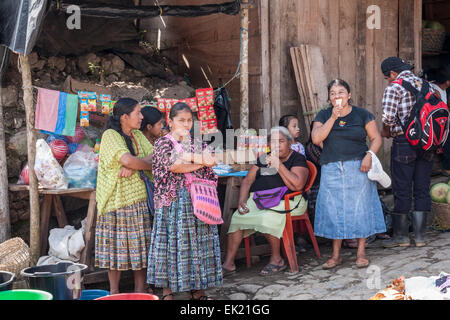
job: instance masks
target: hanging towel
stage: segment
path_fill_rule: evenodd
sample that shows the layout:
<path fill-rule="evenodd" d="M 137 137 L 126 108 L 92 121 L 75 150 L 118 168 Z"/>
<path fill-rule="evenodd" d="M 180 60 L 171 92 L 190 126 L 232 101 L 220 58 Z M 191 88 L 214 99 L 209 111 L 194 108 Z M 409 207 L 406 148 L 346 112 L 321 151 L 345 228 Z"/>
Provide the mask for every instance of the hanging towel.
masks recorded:
<path fill-rule="evenodd" d="M 63 136 L 74 136 L 75 134 L 76 123 L 78 112 L 78 96 L 73 94 L 67 94 L 66 104 L 65 115 L 65 126 L 62 132 Z"/>
<path fill-rule="evenodd" d="M 38 88 L 38 93 L 36 110 L 35 121 L 35 128 L 38 129 L 53 132 L 55 131 L 56 126 L 58 118 L 58 112 L 60 92 L 58 91 L 47 89 L 42 88 Z"/>
<path fill-rule="evenodd" d="M 57 134 L 61 135 L 63 130 L 65 126 L 65 122 L 66 104 L 67 94 L 63 92 L 60 92 L 59 96 L 58 113 L 57 121 L 54 133 Z"/>

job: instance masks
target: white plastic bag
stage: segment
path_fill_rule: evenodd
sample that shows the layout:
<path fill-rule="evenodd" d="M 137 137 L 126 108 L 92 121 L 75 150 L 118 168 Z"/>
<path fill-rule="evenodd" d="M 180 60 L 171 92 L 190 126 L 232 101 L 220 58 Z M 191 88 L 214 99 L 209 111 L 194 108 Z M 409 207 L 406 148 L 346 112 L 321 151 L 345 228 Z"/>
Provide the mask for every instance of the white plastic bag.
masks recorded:
<path fill-rule="evenodd" d="M 372 164 L 371 168 L 368 173 L 368 178 L 373 181 L 377 181 L 382 186 L 387 189 L 391 184 L 391 180 L 389 176 L 384 171 L 382 167 L 381 163 L 377 157 L 373 152 L 369 151 L 372 156 Z"/>
<path fill-rule="evenodd" d="M 42 139 L 38 139 L 36 143 L 36 158 L 34 167 L 37 178 L 44 188 L 51 189 L 68 189 L 68 183 L 65 177 L 64 172 L 61 166 L 56 159 L 55 159 L 51 150 L 47 143 Z"/>
<path fill-rule="evenodd" d="M 63 228 L 57 228 L 50 230 L 49 241 L 50 248 L 48 253 L 49 255 L 63 260 L 67 260 L 76 262 L 80 260 L 81 252 L 85 246 L 83 232 L 84 234 L 84 228 L 79 228 L 81 229 L 77 230 L 72 226 L 68 225 Z"/>
<path fill-rule="evenodd" d="M 98 155 L 96 153 L 89 151 L 81 151 L 77 151 L 68 157 L 64 165 L 64 172 L 69 183 L 69 187 L 74 188 L 95 188 L 96 186 L 97 172 L 98 164 L 95 159 Z"/>

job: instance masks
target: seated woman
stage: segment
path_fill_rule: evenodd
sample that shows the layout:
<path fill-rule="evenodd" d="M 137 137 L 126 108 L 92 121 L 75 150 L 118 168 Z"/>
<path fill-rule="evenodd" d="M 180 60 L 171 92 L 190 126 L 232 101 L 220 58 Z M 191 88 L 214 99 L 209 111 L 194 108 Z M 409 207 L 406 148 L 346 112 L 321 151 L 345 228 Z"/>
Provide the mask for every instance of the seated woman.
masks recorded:
<path fill-rule="evenodd" d="M 235 272 L 236 268 L 234 260 L 242 239 L 258 231 L 265 235 L 271 247 L 271 255 L 269 263 L 263 269 L 260 274 L 265 276 L 282 271 L 287 267 L 286 263 L 280 256 L 280 239 L 284 230 L 287 215 L 268 210 L 259 210 L 253 199 L 254 192 L 286 186 L 289 190 L 286 194 L 300 191 L 306 183 L 309 172 L 305 157 L 291 149 L 294 139 L 285 127 L 276 127 L 271 130 L 270 141 L 271 154 L 262 156 L 258 159 L 257 164 L 252 166 L 241 185 L 238 210 L 233 214 L 228 234 L 226 258 L 222 266 L 223 271 L 225 275 Z M 299 203 L 299 207 L 290 213 L 294 215 L 304 213 L 308 203 L 300 195 L 291 200 L 291 209 Z M 270 209 L 281 211 L 285 210 L 283 199 L 280 204 Z"/>

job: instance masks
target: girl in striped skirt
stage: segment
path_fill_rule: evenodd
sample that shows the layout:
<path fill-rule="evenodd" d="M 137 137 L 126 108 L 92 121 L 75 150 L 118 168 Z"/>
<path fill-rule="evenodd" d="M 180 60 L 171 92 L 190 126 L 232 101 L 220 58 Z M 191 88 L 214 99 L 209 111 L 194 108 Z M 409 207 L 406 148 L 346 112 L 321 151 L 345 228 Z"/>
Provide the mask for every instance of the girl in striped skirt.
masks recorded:
<path fill-rule="evenodd" d="M 204 223 L 194 215 L 191 199 L 187 188 L 185 172 L 204 179 L 218 180 L 211 168 L 217 163 L 209 153 L 204 153 L 200 160 L 190 158 L 193 154 L 202 152 L 206 147 L 200 143 L 194 144 L 190 134 L 193 123 L 193 115 L 189 106 L 183 103 L 177 103 L 171 109 L 168 122 L 171 137 L 177 141 L 185 141 L 184 146 L 185 153 L 177 154 L 174 145 L 168 135 L 156 140 L 153 161 L 153 172 L 155 187 L 154 201 L 156 213 L 152 232 L 148 263 L 148 283 L 163 288 L 163 300 L 173 300 L 174 292 L 181 292 L 190 291 L 192 300 L 208 300 L 205 289 L 222 285 L 222 275 L 219 239 L 217 226 Z"/>

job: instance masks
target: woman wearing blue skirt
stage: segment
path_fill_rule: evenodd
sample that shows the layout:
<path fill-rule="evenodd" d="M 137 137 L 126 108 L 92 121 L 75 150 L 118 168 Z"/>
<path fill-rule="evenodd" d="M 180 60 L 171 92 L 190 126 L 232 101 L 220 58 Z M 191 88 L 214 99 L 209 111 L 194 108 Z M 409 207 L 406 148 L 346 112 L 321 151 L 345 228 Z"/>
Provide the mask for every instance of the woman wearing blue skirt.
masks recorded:
<path fill-rule="evenodd" d="M 328 86 L 328 93 L 331 104 L 329 108 L 320 111 L 314 120 L 312 135 L 313 144 L 318 145 L 323 142 L 323 150 L 320 161 L 321 165 L 321 175 L 319 192 L 317 199 L 314 225 L 315 235 L 333 240 L 333 253 L 331 258 L 323 265 L 323 269 L 331 269 L 342 263 L 340 252 L 343 239 L 358 239 L 356 266 L 360 268 L 368 267 L 369 263 L 365 250 L 365 244 L 366 238 L 374 234 L 385 232 L 385 225 L 383 213 L 377 190 L 376 182 L 369 180 L 367 173 L 371 167 L 372 160 L 370 152 L 376 153 L 381 146 L 382 140 L 377 128 L 374 115 L 365 109 L 349 104 L 351 96 L 349 85 L 340 78 L 331 82 Z M 368 136 L 370 141 L 370 149 L 365 141 Z"/>

